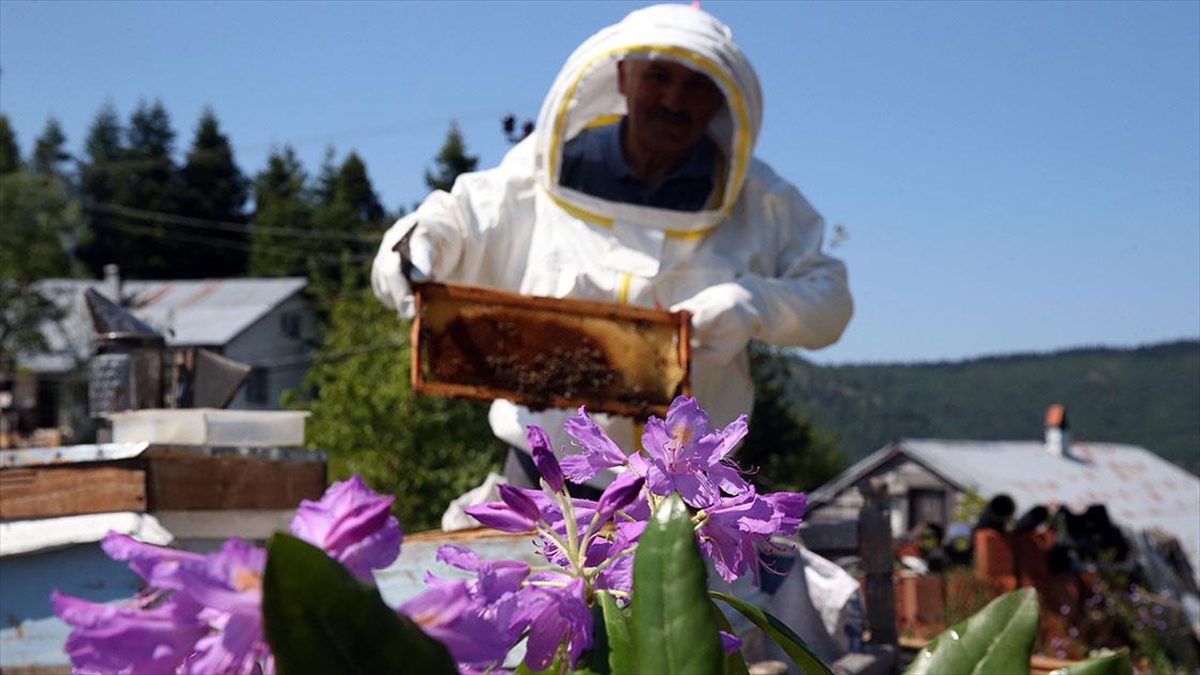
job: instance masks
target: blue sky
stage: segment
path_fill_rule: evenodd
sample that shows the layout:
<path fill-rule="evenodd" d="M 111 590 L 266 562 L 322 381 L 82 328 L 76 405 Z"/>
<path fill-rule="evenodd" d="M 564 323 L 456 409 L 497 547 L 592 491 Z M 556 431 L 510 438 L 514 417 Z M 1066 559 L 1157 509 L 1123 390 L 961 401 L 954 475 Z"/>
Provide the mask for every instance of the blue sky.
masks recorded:
<path fill-rule="evenodd" d="M 831 224 L 844 224 L 850 236 L 834 250 L 848 265 L 858 313 L 840 344 L 809 356 L 825 363 L 960 359 L 979 355 L 1091 345 L 1127 346 L 1200 335 L 1200 2 L 944 3 L 704 3 L 703 7 L 727 23 L 758 71 L 765 93 L 765 123 L 757 154 L 798 185 Z M 644 3 L 286 3 L 268 2 L 81 3 L 0 1 L 0 110 L 8 115 L 26 152 L 49 115 L 58 117 L 75 149 L 105 100 L 125 118 L 141 99 L 161 99 L 172 114 L 181 153 L 205 104 L 214 107 L 247 173 L 260 171 L 273 144 L 293 143 L 311 172 L 327 146 L 363 155 L 377 190 L 390 208 L 424 197 L 423 176 L 454 118 L 484 167 L 496 163 L 507 148 L 497 121 L 505 111 L 532 118 L 561 62 L 582 39 Z"/>

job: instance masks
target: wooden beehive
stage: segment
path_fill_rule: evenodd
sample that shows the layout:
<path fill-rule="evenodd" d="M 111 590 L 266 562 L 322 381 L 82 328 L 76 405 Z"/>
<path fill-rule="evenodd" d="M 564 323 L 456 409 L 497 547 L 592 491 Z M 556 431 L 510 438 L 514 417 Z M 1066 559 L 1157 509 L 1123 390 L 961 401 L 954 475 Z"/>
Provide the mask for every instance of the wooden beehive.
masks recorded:
<path fill-rule="evenodd" d="M 674 397 L 689 394 L 690 344 L 690 314 L 605 303 L 523 296 L 480 287 L 429 283 L 414 285 L 416 316 L 412 329 L 412 386 L 417 393 L 482 400 L 507 399 L 534 409 L 586 407 L 590 411 L 636 416 L 664 415 Z"/>

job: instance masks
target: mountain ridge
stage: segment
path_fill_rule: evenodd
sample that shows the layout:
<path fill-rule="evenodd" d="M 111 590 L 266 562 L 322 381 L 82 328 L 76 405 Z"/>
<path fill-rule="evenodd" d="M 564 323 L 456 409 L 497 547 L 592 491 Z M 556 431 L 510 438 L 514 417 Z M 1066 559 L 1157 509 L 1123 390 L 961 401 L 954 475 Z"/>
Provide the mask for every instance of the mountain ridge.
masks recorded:
<path fill-rule="evenodd" d="M 819 429 L 834 433 L 846 461 L 851 464 L 896 438 L 945 438 L 991 440 L 1036 440 L 1042 438 L 1045 408 L 1054 403 L 1065 403 L 1073 435 L 1078 441 L 1122 443 L 1141 446 L 1195 474 L 1200 474 L 1200 339 L 1183 339 L 1134 347 L 1080 346 L 1055 351 L 989 355 L 958 361 L 820 365 L 793 354 L 782 354 L 788 370 L 784 394 L 789 404 L 801 410 Z"/>

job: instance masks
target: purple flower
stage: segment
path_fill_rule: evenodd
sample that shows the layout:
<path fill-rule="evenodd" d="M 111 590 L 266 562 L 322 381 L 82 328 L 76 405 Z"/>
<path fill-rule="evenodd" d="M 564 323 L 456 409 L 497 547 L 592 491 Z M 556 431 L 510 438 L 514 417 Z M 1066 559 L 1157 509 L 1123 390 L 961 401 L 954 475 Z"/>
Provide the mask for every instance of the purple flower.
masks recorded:
<path fill-rule="evenodd" d="M 515 511 L 504 502 L 490 502 L 483 504 L 474 505 L 464 508 L 465 512 L 470 515 L 483 525 L 501 531 L 513 533 L 520 533 L 532 531 L 537 523 L 526 516 Z"/>
<path fill-rule="evenodd" d="M 218 552 L 203 555 L 144 544 L 111 532 L 101 542 L 102 549 L 114 560 L 125 561 L 150 587 L 131 607 L 99 605 L 55 593 L 52 600 L 56 614 L 73 627 L 66 646 L 75 668 L 80 671 L 121 672 L 244 673 L 273 672 L 274 661 L 263 635 L 261 608 L 266 551 L 238 539 L 228 539 Z M 370 578 L 370 568 L 389 565 L 398 553 L 401 535 L 396 519 L 386 514 L 392 500 L 374 495 L 356 477 L 333 486 L 319 502 L 303 502 L 291 526 L 294 533 L 318 545 L 360 577 Z"/>
<path fill-rule="evenodd" d="M 627 464 L 628 460 L 625 454 L 587 414 L 585 408 L 581 406 L 578 411 L 578 415 L 567 420 L 563 427 L 583 452 L 562 457 L 561 468 L 566 477 L 573 482 L 581 483 L 592 478 L 601 470 Z"/>
<path fill-rule="evenodd" d="M 785 492 L 777 492 L 763 495 L 762 499 L 768 502 L 772 507 L 778 520 L 778 525 L 774 534 L 786 536 L 793 536 L 798 529 L 807 506 L 807 498 L 805 493 Z"/>
<path fill-rule="evenodd" d="M 332 485 L 318 502 L 303 500 L 290 525 L 293 534 L 323 549 L 332 557 L 342 563 L 356 576 L 368 582 L 374 581 L 370 570 L 387 567 L 396 559 L 400 550 L 402 535 L 397 519 L 388 512 L 395 498 L 380 496 L 369 489 L 357 474 L 349 479 Z"/>
<path fill-rule="evenodd" d="M 626 507 L 638 498 L 645 483 L 645 479 L 627 471 L 619 475 L 604 491 L 599 500 L 597 510 L 600 522 L 607 521 L 615 512 Z"/>
<path fill-rule="evenodd" d="M 722 578 L 731 582 L 749 570 L 754 574 L 757 582 L 757 544 L 767 542 L 770 536 L 777 531 L 779 524 L 775 511 L 770 502 L 760 498 L 752 490 L 742 494 L 725 499 L 716 505 L 703 511 L 705 519 L 697 534 L 701 549 L 707 557 L 713 561 L 715 569 Z"/>
<path fill-rule="evenodd" d="M 520 516 L 534 524 L 540 519 L 541 515 L 539 507 L 536 501 L 522 490 L 506 484 L 502 484 L 497 487 L 502 502 Z"/>
<path fill-rule="evenodd" d="M 516 593 L 530 573 L 530 567 L 527 563 L 511 560 L 483 560 L 476 552 L 464 547 L 447 544 L 439 547 L 436 556 L 437 560 L 466 571 L 476 572 L 477 576 L 476 595 L 487 602 L 493 602 L 507 593 Z"/>
<path fill-rule="evenodd" d="M 643 446 L 650 459 L 649 485 L 652 492 L 663 496 L 676 491 L 687 504 L 699 509 L 712 504 L 720 497 L 719 487 L 707 474 L 713 455 L 719 451 L 724 438 L 710 432 L 707 415 L 692 398 L 678 397 L 673 401 L 665 420 L 654 417 L 648 418 L 643 436 Z"/>
<path fill-rule="evenodd" d="M 543 671 L 552 664 L 560 646 L 564 644 L 568 660 L 568 670 L 572 670 L 581 653 L 592 646 L 593 632 L 592 614 L 584 598 L 584 580 L 553 573 L 534 575 L 533 580 L 563 585 L 544 586 L 532 585 L 526 587 L 518 614 L 518 621 L 528 620 L 529 631 L 524 664 L 533 671 Z"/>
<path fill-rule="evenodd" d="M 54 591 L 51 597 L 52 608 L 57 616 L 73 628 L 64 646 L 76 672 L 174 673 L 193 651 L 193 646 L 209 629 L 196 618 L 200 607 L 186 598 L 170 599 L 152 610 L 94 603 L 64 595 Z"/>
<path fill-rule="evenodd" d="M 481 615 L 484 607 L 471 597 L 468 580 L 450 581 L 436 580 L 424 592 L 402 604 L 398 610 L 410 618 L 426 633 L 446 646 L 456 662 L 483 666 L 502 661 L 515 639 L 505 626 L 499 626 Z"/>
<path fill-rule="evenodd" d="M 531 448 L 533 462 L 551 490 L 555 492 L 562 492 L 564 488 L 564 479 L 562 470 L 557 459 L 554 454 L 550 440 L 544 429 L 535 425 L 528 425 L 526 429 L 526 436 Z"/>

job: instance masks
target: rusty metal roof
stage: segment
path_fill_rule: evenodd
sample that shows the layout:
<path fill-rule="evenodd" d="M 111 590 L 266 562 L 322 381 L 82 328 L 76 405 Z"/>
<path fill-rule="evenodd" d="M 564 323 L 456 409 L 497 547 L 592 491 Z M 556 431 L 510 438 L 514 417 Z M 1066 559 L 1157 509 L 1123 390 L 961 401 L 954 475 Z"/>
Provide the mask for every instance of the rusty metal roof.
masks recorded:
<path fill-rule="evenodd" d="M 138 318 L 162 333 L 169 346 L 223 346 L 279 305 L 305 287 L 308 281 L 303 278 L 261 278 L 153 281 L 135 280 L 125 281 L 121 287 L 122 303 Z M 97 280 L 48 279 L 38 282 L 37 290 L 53 300 L 66 314 L 62 321 L 44 321 L 41 328 L 49 347 L 43 354 L 19 355 L 19 364 L 36 372 L 64 372 L 87 359 L 93 330 L 84 299 L 87 288 L 106 293 L 106 282 Z"/>

